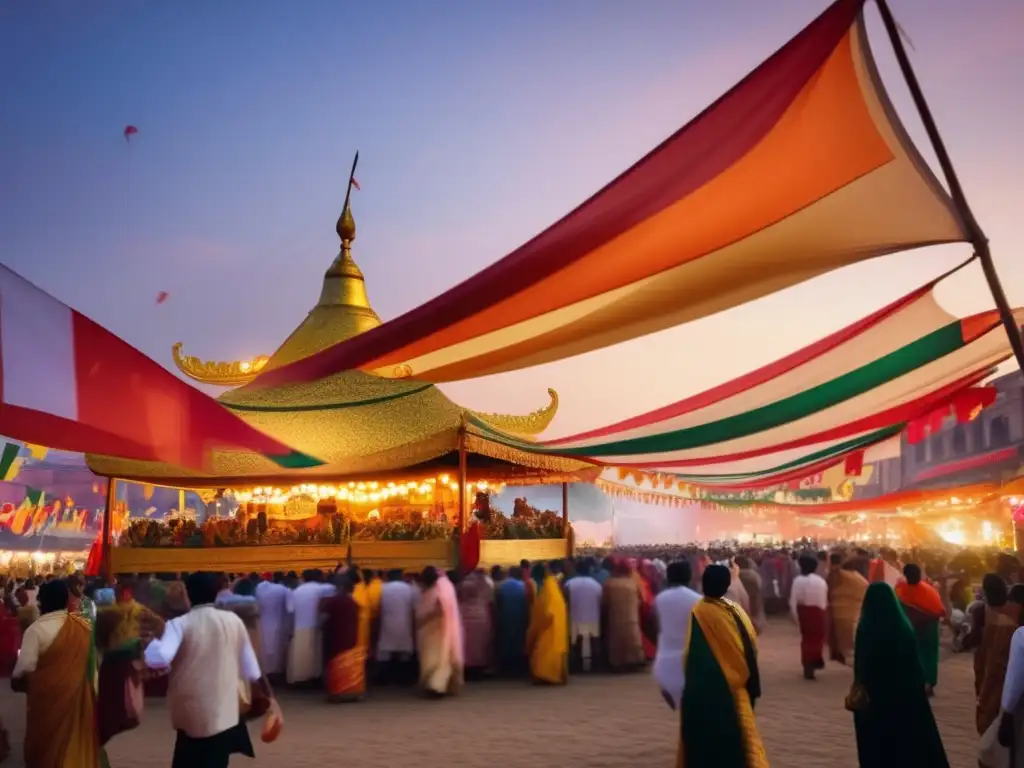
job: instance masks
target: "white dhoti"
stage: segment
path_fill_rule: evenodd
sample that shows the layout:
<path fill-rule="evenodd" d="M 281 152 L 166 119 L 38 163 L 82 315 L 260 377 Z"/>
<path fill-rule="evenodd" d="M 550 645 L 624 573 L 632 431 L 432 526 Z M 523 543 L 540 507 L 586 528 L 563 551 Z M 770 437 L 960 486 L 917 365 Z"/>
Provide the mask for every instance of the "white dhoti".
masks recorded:
<path fill-rule="evenodd" d="M 287 664 L 287 682 L 291 684 L 302 683 L 319 678 L 323 673 L 323 647 L 321 630 L 315 628 L 295 630 L 289 646 Z"/>
<path fill-rule="evenodd" d="M 659 649 L 653 664 L 652 671 L 656 681 L 664 696 L 672 701 L 676 710 L 680 708 L 682 695 L 685 684 L 684 664 L 682 651 L 663 651 Z"/>
<path fill-rule="evenodd" d="M 580 642 L 581 652 L 581 659 L 584 670 L 589 671 L 591 666 L 592 652 L 592 645 L 600 640 L 600 623 L 579 622 L 573 621 L 571 625 L 571 635 L 572 643 Z"/>
<path fill-rule="evenodd" d="M 259 653 L 261 666 L 266 674 L 277 674 L 286 671 L 287 655 L 287 641 L 280 622 L 262 622 L 260 629 L 260 642 Z"/>

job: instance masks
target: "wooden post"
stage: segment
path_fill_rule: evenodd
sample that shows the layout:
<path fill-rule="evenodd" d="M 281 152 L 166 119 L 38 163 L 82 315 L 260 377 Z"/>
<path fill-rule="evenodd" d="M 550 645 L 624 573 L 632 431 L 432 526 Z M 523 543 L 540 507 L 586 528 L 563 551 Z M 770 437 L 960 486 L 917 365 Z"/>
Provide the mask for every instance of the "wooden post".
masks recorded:
<path fill-rule="evenodd" d="M 569 525 L 568 508 L 568 482 L 562 482 L 562 507 L 561 530 L 561 535 L 563 539 L 567 538 Z"/>
<path fill-rule="evenodd" d="M 458 505 L 459 515 L 459 530 L 460 534 L 466 531 L 468 527 L 467 502 L 467 454 L 465 444 L 465 429 L 464 427 L 459 430 L 458 447 L 459 475 L 458 486 L 459 484 L 459 501 Z"/>
<path fill-rule="evenodd" d="M 987 238 L 968 204 L 960 182 L 931 111 L 904 47 L 899 28 L 885 0 L 877 0 L 878 9 L 901 71 L 933 148 L 949 189 L 950 196 L 960 216 L 980 263 L 1019 367 L 1024 371 L 1024 341 L 996 271 Z"/>
<path fill-rule="evenodd" d="M 112 517 L 116 499 L 117 478 L 109 477 L 102 528 L 101 551 L 101 575 L 108 584 L 113 581 L 113 568 L 111 546 Z"/>

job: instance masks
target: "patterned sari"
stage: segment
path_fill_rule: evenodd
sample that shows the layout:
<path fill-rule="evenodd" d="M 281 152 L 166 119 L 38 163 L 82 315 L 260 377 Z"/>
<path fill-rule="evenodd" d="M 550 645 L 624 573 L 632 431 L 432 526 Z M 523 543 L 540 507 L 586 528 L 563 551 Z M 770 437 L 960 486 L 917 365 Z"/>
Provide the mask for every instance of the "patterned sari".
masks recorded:
<path fill-rule="evenodd" d="M 324 632 L 325 656 L 326 660 L 325 683 L 329 700 L 333 702 L 357 701 L 366 693 L 366 649 L 359 643 L 360 607 L 351 595 L 343 591 L 321 602 L 321 611 L 326 617 Z"/>
<path fill-rule="evenodd" d="M 76 614 L 69 613 L 54 642 L 39 658 L 36 671 L 29 673 L 24 757 L 26 768 L 99 768 L 106 763 L 99 741 L 96 725 L 95 659 L 91 624 Z"/>
<path fill-rule="evenodd" d="M 974 664 L 975 686 L 977 697 L 976 724 L 979 735 L 983 734 L 999 717 L 1003 687 L 1009 660 L 1010 646 L 1013 635 L 1019 626 L 1021 615 L 1021 605 L 1014 603 L 1007 603 L 999 607 L 985 606 L 985 622 L 981 641 L 975 652 Z"/>

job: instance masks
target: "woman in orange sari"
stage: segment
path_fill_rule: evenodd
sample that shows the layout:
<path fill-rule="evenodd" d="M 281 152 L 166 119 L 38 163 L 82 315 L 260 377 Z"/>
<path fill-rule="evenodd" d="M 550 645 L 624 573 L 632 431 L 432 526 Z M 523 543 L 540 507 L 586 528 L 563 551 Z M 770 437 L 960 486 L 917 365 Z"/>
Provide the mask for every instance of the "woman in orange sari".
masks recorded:
<path fill-rule="evenodd" d="M 910 562 L 904 568 L 904 579 L 897 584 L 895 591 L 907 617 L 914 628 L 920 657 L 925 676 L 925 687 L 929 696 L 933 694 L 938 675 L 940 626 L 939 621 L 947 615 L 940 596 L 934 587 L 923 581 L 920 567 Z"/>
<path fill-rule="evenodd" d="M 353 584 L 345 576 L 339 576 L 337 580 L 338 593 L 321 601 L 321 612 L 326 618 L 324 627 L 325 669 L 325 683 L 329 701 L 336 703 L 358 701 L 366 694 L 366 654 L 364 646 L 359 642 L 360 626 L 360 607 L 352 595 Z"/>
<path fill-rule="evenodd" d="M 95 657 L 90 623 L 81 616 L 67 613 L 69 593 L 64 581 L 51 581 L 41 587 L 37 596 L 42 615 L 25 633 L 20 656 L 12 676 L 12 689 L 27 692 L 27 709 L 24 760 L 26 768 L 98 768 L 105 763 L 96 727 Z"/>

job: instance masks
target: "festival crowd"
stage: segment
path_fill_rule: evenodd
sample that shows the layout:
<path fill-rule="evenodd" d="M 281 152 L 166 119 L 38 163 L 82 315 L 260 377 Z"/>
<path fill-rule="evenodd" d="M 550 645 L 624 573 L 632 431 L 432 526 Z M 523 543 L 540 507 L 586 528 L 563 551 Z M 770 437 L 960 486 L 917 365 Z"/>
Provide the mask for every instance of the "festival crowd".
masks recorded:
<path fill-rule="evenodd" d="M 941 628 L 952 627 L 954 651 L 974 651 L 980 760 L 983 768 L 1024 768 L 1024 708 L 1023 592 L 1017 558 L 919 551 L 870 553 L 853 545 L 821 549 L 813 545 L 794 550 L 729 547 L 646 550 L 639 559 L 627 552 L 460 573 L 429 567 L 415 574 L 340 566 L 333 572 L 226 574 L 209 573 L 140 575 L 109 585 L 80 577 L 7 580 L 0 609 L 0 674 L 10 676 L 13 690 L 26 692 L 27 722 L 23 757 L 28 768 L 105 765 L 104 744 L 141 721 L 145 696 L 167 696 L 171 725 L 177 731 L 172 766 L 227 766 L 232 754 L 255 755 L 245 721 L 263 717 L 262 740 L 275 740 L 285 720 L 273 692 L 277 686 L 322 690 L 329 703 L 359 702 L 377 686 L 416 686 L 430 699 L 457 695 L 466 681 L 495 676 L 521 678 L 543 685 L 565 685 L 571 673 L 651 671 L 661 697 L 680 719 L 678 767 L 762 768 L 769 765 L 753 713 L 761 692 L 756 646 L 771 613 L 788 614 L 799 625 L 802 674 L 810 682 L 828 661 L 852 666 L 854 681 L 844 704 L 853 714 L 860 764 L 866 768 L 913 766 L 942 768 L 948 764 L 929 700 L 936 690 Z M 11 751 L 3 732 L 0 754 Z"/>

